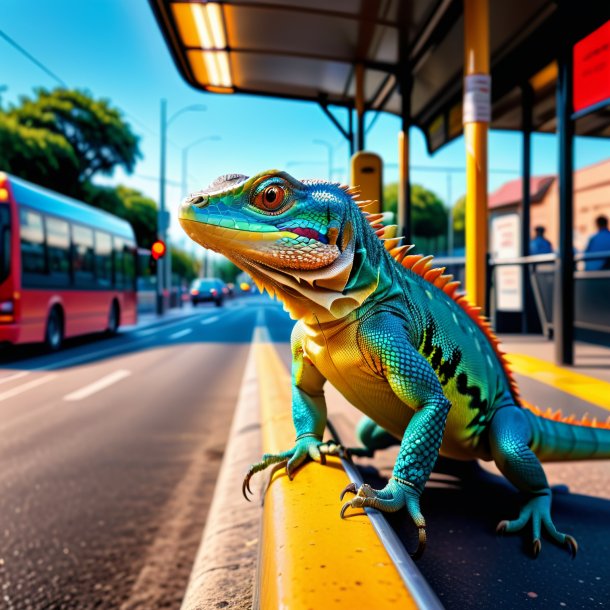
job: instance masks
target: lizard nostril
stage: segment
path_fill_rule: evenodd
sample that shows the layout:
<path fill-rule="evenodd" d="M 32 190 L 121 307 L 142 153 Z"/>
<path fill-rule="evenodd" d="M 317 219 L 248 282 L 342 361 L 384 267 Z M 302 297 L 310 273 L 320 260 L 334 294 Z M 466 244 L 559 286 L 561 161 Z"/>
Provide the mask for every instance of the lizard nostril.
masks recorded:
<path fill-rule="evenodd" d="M 209 196 L 205 195 L 196 195 L 186 200 L 188 201 L 185 202 L 196 207 L 203 207 L 207 205 L 209 201 Z"/>

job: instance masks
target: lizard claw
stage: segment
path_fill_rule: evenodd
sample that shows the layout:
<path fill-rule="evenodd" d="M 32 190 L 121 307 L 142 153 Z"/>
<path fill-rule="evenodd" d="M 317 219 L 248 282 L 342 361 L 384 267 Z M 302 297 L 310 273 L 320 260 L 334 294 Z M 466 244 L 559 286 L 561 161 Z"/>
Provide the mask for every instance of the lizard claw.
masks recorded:
<path fill-rule="evenodd" d="M 248 494 L 253 495 L 253 493 L 249 485 L 251 478 L 255 472 L 253 467 L 251 467 L 246 474 L 242 484 L 242 493 L 245 499 L 250 502 L 251 500 Z"/>
<path fill-rule="evenodd" d="M 423 526 L 418 528 L 418 545 L 416 550 L 412 553 L 410 553 L 411 558 L 415 560 L 419 559 L 423 554 L 426 548 L 427 541 L 427 537 L 426 530 L 425 526 Z"/>
<path fill-rule="evenodd" d="M 536 538 L 533 542 L 532 549 L 533 556 L 536 558 L 539 554 L 541 550 L 541 543 L 540 539 Z"/>
<path fill-rule="evenodd" d="M 346 493 L 352 493 L 356 495 L 357 491 L 355 483 L 350 483 L 343 489 L 340 495 L 340 500 L 344 500 L 343 499 Z M 343 510 L 341 516 L 343 519 Z"/>
<path fill-rule="evenodd" d="M 578 550 L 578 546 L 577 542 L 573 537 L 569 535 L 565 535 L 564 545 L 569 551 L 573 559 L 575 558 Z"/>

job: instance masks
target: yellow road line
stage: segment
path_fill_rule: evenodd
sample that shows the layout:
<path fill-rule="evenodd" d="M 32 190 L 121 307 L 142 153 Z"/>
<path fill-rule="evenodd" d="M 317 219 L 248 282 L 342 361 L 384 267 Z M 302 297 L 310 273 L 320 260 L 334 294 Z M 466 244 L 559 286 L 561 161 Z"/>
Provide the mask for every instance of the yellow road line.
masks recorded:
<path fill-rule="evenodd" d="M 341 521 L 339 492 L 350 482 L 338 459 L 330 457 L 325 467 L 312 462 L 299 469 L 294 480 L 289 481 L 283 469 L 274 474 L 265 496 L 261 547 L 259 595 L 261 610 L 321 608 L 328 610 L 336 608 L 373 608 L 377 610 L 418 608 L 406 589 L 397 570 L 364 513 Z M 273 345 L 258 341 L 255 345 L 261 396 L 261 416 L 264 451 L 275 453 L 285 449 L 293 443 L 295 434 L 290 409 L 291 399 L 290 378 Z"/>
<path fill-rule="evenodd" d="M 546 361 L 530 356 L 522 354 L 507 354 L 506 357 L 513 371 L 577 397 L 610 411 L 610 383 L 554 365 Z"/>

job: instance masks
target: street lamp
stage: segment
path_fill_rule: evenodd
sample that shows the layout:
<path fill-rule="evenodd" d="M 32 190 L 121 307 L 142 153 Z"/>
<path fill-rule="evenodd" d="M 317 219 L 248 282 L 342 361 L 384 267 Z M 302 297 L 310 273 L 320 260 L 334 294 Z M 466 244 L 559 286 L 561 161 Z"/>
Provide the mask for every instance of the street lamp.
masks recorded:
<path fill-rule="evenodd" d="M 188 154 L 189 150 L 198 144 L 205 141 L 218 141 L 222 139 L 219 135 L 212 135 L 210 136 L 204 136 L 192 142 L 186 146 L 182 147 L 182 190 L 183 196 L 187 195 L 188 187 L 187 189 L 188 163 Z"/>
<path fill-rule="evenodd" d="M 166 136 L 168 127 L 177 117 L 186 112 L 191 111 L 206 111 L 206 106 L 199 104 L 195 104 L 184 107 L 175 112 L 168 120 L 167 115 L 167 101 L 161 98 L 161 110 L 160 115 L 161 119 L 160 128 L 161 133 L 160 138 L 161 142 L 160 161 L 160 188 L 158 222 L 158 236 L 161 241 L 168 245 L 167 235 L 167 231 L 169 223 L 169 216 L 165 208 L 166 157 Z M 160 315 L 164 313 L 164 306 L 163 287 L 165 283 L 168 288 L 171 284 L 171 256 L 168 250 L 167 255 L 158 262 L 162 263 L 157 265 L 157 313 Z"/>
<path fill-rule="evenodd" d="M 328 178 L 332 183 L 333 177 L 333 146 L 328 142 L 324 140 L 318 139 L 314 139 L 312 142 L 315 144 L 321 145 L 326 147 L 328 152 Z"/>

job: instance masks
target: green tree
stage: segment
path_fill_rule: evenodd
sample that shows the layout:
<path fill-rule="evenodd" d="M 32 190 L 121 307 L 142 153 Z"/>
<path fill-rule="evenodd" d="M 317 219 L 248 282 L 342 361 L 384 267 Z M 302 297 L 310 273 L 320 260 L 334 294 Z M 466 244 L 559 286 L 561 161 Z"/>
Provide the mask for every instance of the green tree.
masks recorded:
<path fill-rule="evenodd" d="M 157 207 L 156 202 L 136 189 L 122 185 L 115 187 L 86 184 L 84 191 L 84 200 L 94 206 L 125 219 L 131 224 L 135 234 L 137 243 L 140 247 L 149 248 L 157 238 Z"/>
<path fill-rule="evenodd" d="M 455 202 L 453 209 L 453 220 L 454 242 L 455 247 L 463 247 L 465 242 L 465 205 L 466 199 L 464 195 Z"/>
<path fill-rule="evenodd" d="M 447 211 L 443 203 L 435 193 L 418 184 L 411 184 L 411 205 L 412 229 L 415 236 L 427 238 L 434 238 L 445 235 L 447 231 Z M 397 214 L 398 188 L 398 183 L 390 183 L 384 186 L 384 209 Z"/>
<path fill-rule="evenodd" d="M 55 190 L 64 191 L 66 179 L 76 179 L 78 171 L 78 162 L 74 150 L 64 137 L 50 132 L 44 129 L 24 126 L 14 118 L 0 112 L 0 169 Z"/>
<path fill-rule="evenodd" d="M 171 256 L 172 272 L 181 278 L 190 281 L 199 276 L 201 266 L 201 262 L 194 257 L 178 247 L 170 246 Z"/>
<path fill-rule="evenodd" d="M 88 92 L 61 88 L 50 90 L 36 89 L 33 97 L 21 96 L 19 103 L 2 112 L 5 118 L 24 128 L 39 130 L 41 139 L 51 141 L 63 150 L 70 151 L 68 163 L 66 158 L 56 159 L 63 162 L 53 164 L 50 158 L 48 167 L 39 167 L 40 175 L 28 177 L 41 184 L 51 186 L 64 193 L 78 197 L 82 196 L 86 186 L 96 174 L 111 174 L 116 167 L 122 167 L 128 172 L 132 171 L 140 155 L 138 137 L 133 133 L 129 124 L 124 121 L 121 112 L 106 99 L 94 99 Z M 2 160 L 18 175 L 22 176 L 31 171 L 28 167 L 28 158 L 20 153 L 19 149 L 4 150 Z"/>

